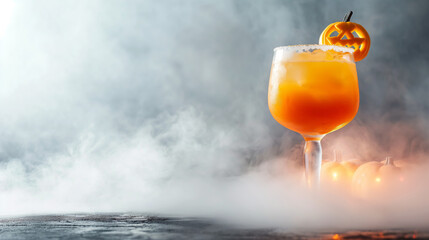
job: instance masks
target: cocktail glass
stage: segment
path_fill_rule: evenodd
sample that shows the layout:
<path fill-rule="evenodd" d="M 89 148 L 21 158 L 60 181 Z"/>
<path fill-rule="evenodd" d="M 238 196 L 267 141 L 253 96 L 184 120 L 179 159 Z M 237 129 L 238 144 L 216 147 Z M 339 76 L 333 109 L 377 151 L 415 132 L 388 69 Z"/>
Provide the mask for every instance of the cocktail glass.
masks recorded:
<path fill-rule="evenodd" d="M 268 103 L 270 111 L 275 120 L 285 127 L 301 134 L 305 138 L 304 160 L 306 181 L 309 188 L 318 188 L 320 184 L 320 173 L 322 152 L 321 143 L 322 138 L 327 134 L 343 127 L 353 119 L 359 109 L 359 94 L 357 74 L 353 54 L 354 49 L 345 47 L 326 45 L 295 45 L 275 48 L 269 84 L 268 97 Z"/>

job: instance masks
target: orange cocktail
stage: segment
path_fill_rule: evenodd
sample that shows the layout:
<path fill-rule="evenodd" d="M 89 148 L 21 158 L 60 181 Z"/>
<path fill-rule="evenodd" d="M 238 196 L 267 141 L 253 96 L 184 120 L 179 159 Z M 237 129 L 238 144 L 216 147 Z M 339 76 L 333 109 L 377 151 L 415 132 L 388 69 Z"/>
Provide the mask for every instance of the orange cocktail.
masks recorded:
<path fill-rule="evenodd" d="M 357 113 L 359 105 L 359 95 L 358 82 L 355 64 L 350 50 L 331 46 L 321 46 L 316 49 L 305 51 L 302 45 L 276 48 L 271 72 L 268 95 L 268 104 L 273 117 L 281 124 L 287 128 L 302 134 L 307 140 L 314 139 L 320 139 L 323 135 L 341 128 L 351 121 Z"/>

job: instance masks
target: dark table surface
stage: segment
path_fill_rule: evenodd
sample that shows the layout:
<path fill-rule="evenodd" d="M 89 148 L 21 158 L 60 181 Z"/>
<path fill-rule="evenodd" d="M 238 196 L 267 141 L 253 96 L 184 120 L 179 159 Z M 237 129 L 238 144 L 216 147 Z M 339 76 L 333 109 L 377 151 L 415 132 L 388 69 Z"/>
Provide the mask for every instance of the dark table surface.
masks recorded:
<path fill-rule="evenodd" d="M 302 231 L 283 229 L 249 229 L 230 226 L 203 219 L 183 218 L 173 218 L 149 216 L 141 214 L 124 214 L 80 214 L 13 217 L 6 217 L 0 218 L 0 239 L 115 239 L 231 239 L 253 239 L 257 240 L 280 239 L 429 239 L 429 231 L 406 229 L 374 230 L 364 230 L 318 231 Z"/>

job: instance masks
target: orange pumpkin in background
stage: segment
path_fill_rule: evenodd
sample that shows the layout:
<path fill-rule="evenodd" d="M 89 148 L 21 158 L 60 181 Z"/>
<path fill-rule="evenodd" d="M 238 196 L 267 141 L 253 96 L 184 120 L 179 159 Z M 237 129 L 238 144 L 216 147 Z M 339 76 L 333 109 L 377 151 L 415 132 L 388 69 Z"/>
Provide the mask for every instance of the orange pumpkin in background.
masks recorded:
<path fill-rule="evenodd" d="M 351 182 L 353 175 L 355 171 L 358 167 L 360 163 L 360 161 L 356 159 L 345 161 L 342 160 L 342 155 L 340 151 L 334 150 L 334 160 L 332 161 L 326 162 L 322 165 L 321 170 L 321 178 L 322 182 L 339 183 L 343 184 L 347 184 Z"/>
<path fill-rule="evenodd" d="M 354 58 L 356 62 L 361 60 L 365 58 L 369 51 L 370 45 L 370 39 L 369 35 L 365 29 L 362 25 L 350 21 L 351 16 L 353 13 L 351 10 L 344 18 L 343 22 L 336 22 L 331 24 L 327 26 L 320 36 L 319 40 L 319 44 L 330 45 L 335 45 L 347 47 L 351 47 L 355 49 L 354 54 Z M 354 32 L 357 36 L 355 38 Z"/>
<path fill-rule="evenodd" d="M 383 163 L 376 161 L 372 161 L 361 165 L 355 172 L 352 179 L 353 189 L 359 196 L 364 197 L 369 197 L 379 192 L 388 191 L 392 190 L 400 184 L 405 181 L 402 168 L 395 165 L 394 161 L 391 157 L 387 157 Z"/>

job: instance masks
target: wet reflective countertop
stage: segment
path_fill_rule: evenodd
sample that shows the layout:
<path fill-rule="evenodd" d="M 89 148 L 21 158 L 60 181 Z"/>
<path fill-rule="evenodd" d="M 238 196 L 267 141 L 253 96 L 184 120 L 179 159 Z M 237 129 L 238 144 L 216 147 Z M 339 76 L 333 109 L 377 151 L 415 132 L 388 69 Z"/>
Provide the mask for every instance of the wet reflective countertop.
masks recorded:
<path fill-rule="evenodd" d="M 266 240 L 289 239 L 429 239 L 429 231 L 400 229 L 360 231 L 356 230 L 342 231 L 337 232 L 327 231 L 314 232 L 310 231 L 293 231 L 282 229 L 251 229 L 237 228 L 216 223 L 207 220 L 187 218 L 170 218 L 150 216 L 135 214 L 71 214 L 69 215 L 52 215 L 17 217 L 6 217 L 0 218 L 0 239 L 118 239 L 234 239 L 251 239 Z"/>

